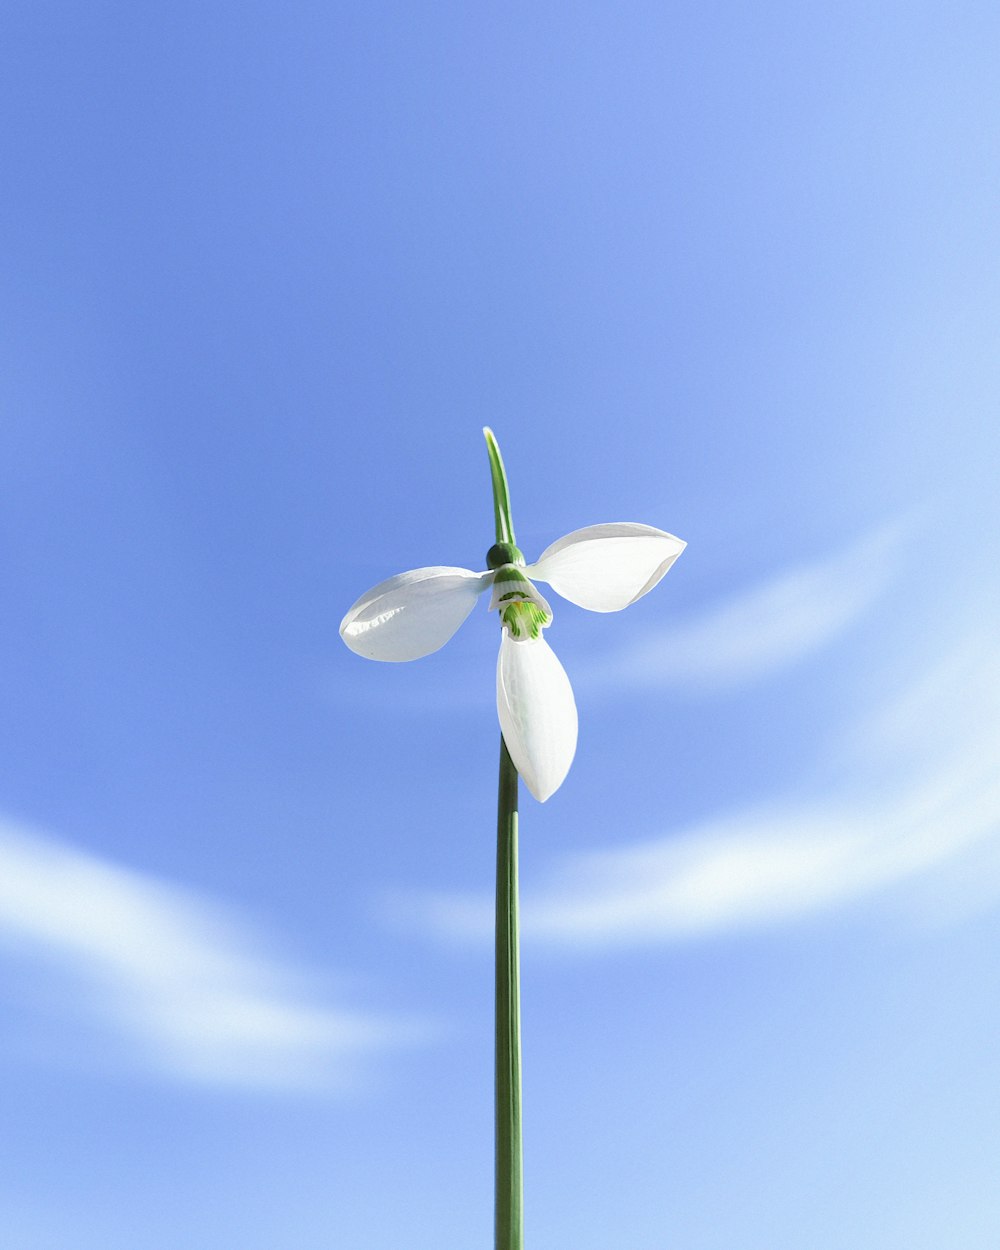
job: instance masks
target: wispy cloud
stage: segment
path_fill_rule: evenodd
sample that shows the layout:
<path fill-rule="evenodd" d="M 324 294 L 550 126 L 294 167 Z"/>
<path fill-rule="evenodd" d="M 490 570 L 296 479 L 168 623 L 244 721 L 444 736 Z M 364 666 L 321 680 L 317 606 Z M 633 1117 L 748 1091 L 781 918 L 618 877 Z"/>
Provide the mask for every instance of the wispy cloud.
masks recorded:
<path fill-rule="evenodd" d="M 713 690 L 755 681 L 798 661 L 831 642 L 858 620 L 887 588 L 898 568 L 900 552 L 908 528 L 901 522 L 882 527 L 829 557 L 789 568 L 739 594 L 723 600 L 669 628 L 650 632 L 613 654 L 580 678 L 591 687 L 659 684 Z"/>
<path fill-rule="evenodd" d="M 263 936 L 223 905 L 0 820 L 0 952 L 28 961 L 40 978 L 49 970 L 58 973 L 66 1013 L 90 1016 L 111 1037 L 127 1043 L 129 1058 L 178 1078 L 222 1085 L 276 1089 L 347 1089 L 360 1075 L 359 1062 L 374 1051 L 415 1037 L 417 1030 L 334 1004 L 323 981 L 269 955 Z"/>
<path fill-rule="evenodd" d="M 1000 660 L 990 639 L 970 639 L 869 719 L 844 749 L 850 773 L 859 779 L 848 800 L 840 791 L 797 804 L 779 800 L 767 807 L 739 812 L 638 845 L 568 857 L 553 866 L 547 880 L 527 894 L 521 911 L 526 938 L 573 948 L 609 947 L 691 939 L 792 921 L 843 906 L 894 884 L 926 878 L 962 861 L 967 853 L 992 849 L 1000 838 Z M 487 937 L 492 923 L 489 897 L 436 894 L 409 904 L 410 918 L 449 938 Z"/>

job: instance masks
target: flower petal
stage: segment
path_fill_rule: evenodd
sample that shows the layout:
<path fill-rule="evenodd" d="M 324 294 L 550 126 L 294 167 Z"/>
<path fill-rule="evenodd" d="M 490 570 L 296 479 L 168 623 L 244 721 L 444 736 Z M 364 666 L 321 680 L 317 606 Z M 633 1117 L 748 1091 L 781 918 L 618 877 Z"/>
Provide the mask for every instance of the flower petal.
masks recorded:
<path fill-rule="evenodd" d="M 630 605 L 654 587 L 685 548 L 685 542 L 662 530 L 636 523 L 614 523 L 587 527 L 573 532 L 548 547 L 534 564 L 523 570 L 531 579 L 546 581 L 563 597 L 583 608 L 599 612 L 618 611 Z"/>
<path fill-rule="evenodd" d="M 559 788 L 568 772 L 576 750 L 578 722 L 576 705 L 568 677 L 555 654 L 543 638 L 521 641 L 514 640 L 503 630 L 497 670 L 497 706 L 502 733 L 513 763 L 536 799 L 543 802 Z"/>
<path fill-rule="evenodd" d="M 340 635 L 349 648 L 365 658 L 394 662 L 416 659 L 436 651 L 448 641 L 471 612 L 480 593 L 490 584 L 492 573 L 478 574 L 461 568 L 434 566 L 405 572 L 380 583 L 360 598 L 345 615 L 340 627 Z"/>

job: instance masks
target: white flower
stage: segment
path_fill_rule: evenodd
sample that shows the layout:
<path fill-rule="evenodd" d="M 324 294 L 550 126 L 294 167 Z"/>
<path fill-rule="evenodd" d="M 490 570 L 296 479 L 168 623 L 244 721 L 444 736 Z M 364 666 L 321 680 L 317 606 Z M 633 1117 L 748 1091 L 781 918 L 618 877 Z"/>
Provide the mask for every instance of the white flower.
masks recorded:
<path fill-rule="evenodd" d="M 581 607 L 598 612 L 619 611 L 648 593 L 663 577 L 687 544 L 660 529 L 633 523 L 615 523 L 578 529 L 548 547 L 534 564 L 524 565 L 516 548 L 494 547 L 488 560 L 513 559 L 480 574 L 461 568 L 433 566 L 400 574 L 372 588 L 353 605 L 341 623 L 340 634 L 349 649 L 366 658 L 394 662 L 417 659 L 443 647 L 471 612 L 480 595 L 492 586 L 491 610 L 498 610 L 503 628 L 497 671 L 497 707 L 501 728 L 511 759 L 533 795 L 543 802 L 560 787 L 572 763 L 577 741 L 577 711 L 568 676 L 541 633 L 552 621 L 552 610 L 532 582 L 546 581 L 560 596 Z"/>

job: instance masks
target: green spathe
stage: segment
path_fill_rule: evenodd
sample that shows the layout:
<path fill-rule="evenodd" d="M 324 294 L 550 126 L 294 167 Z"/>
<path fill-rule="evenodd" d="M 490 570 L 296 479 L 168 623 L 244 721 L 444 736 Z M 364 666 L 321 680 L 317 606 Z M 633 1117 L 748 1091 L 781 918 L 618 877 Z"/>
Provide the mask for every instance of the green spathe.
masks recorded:
<path fill-rule="evenodd" d="M 496 539 L 497 544 L 517 545 L 511 515 L 509 493 L 505 469 L 499 447 L 491 429 L 485 426 L 483 432 L 486 439 L 491 471 L 493 493 Z"/>

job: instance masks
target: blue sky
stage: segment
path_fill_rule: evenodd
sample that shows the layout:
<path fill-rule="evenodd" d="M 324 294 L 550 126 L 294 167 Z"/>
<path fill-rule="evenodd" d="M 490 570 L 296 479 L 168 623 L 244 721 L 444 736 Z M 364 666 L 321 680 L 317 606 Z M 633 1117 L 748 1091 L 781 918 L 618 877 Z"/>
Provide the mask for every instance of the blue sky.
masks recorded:
<path fill-rule="evenodd" d="M 518 538 L 528 557 L 584 524 L 632 519 L 678 533 L 690 546 L 661 586 L 625 613 L 598 617 L 557 600 L 549 638 L 573 681 L 582 726 L 575 766 L 546 805 L 523 798 L 522 845 L 526 1217 L 529 1245 L 600 1250 L 994 1249 L 1000 1213 L 997 909 L 1000 898 L 999 437 L 998 16 L 994 5 L 582 5 L 8 4 L 0 57 L 0 414 L 0 1071 L 0 1213 L 6 1250 L 486 1249 L 492 1237 L 491 891 L 498 731 L 493 698 L 497 626 L 481 607 L 443 651 L 413 665 L 366 664 L 341 645 L 336 627 L 355 597 L 390 574 L 429 563 L 481 568 L 493 534 L 483 424 L 496 430 L 509 470 Z"/>

